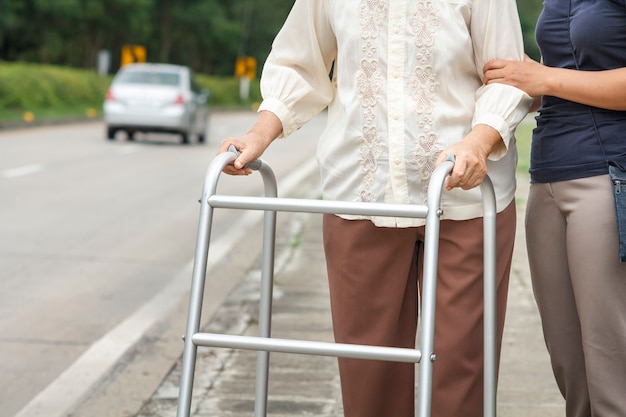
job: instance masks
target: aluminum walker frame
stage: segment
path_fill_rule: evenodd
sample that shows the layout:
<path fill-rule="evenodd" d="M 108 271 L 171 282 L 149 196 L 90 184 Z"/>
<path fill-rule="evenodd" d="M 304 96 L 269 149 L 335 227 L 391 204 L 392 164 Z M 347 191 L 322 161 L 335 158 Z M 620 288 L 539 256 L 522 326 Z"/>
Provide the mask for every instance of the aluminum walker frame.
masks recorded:
<path fill-rule="evenodd" d="M 234 161 L 239 153 L 233 147 L 229 152 L 221 153 L 214 158 L 207 171 L 203 188 L 187 324 L 184 345 L 177 417 L 190 417 L 190 411 L 197 350 L 197 346 L 230 348 L 258 351 L 257 360 L 254 417 L 267 416 L 269 352 L 277 352 L 420 363 L 418 382 L 418 417 L 431 417 L 432 367 L 436 356 L 433 349 L 434 336 L 436 283 L 440 216 L 442 212 L 440 205 L 444 182 L 454 166 L 454 158 L 450 157 L 436 168 L 430 180 L 426 205 L 345 202 L 301 199 L 278 198 L 276 180 L 272 169 L 262 158 L 252 162 L 249 167 L 260 172 L 264 181 L 265 197 L 222 196 L 216 194 L 217 182 L 223 168 Z M 271 338 L 271 319 L 277 211 L 422 218 L 426 218 L 422 299 L 419 349 L 386 347 Z M 199 332 L 213 212 L 214 208 L 264 210 L 263 243 L 259 314 L 259 337 L 205 333 Z M 482 193 L 484 216 L 484 417 L 496 417 L 496 291 L 495 268 L 496 253 L 495 234 L 496 205 L 492 182 L 487 176 L 480 187 Z"/>

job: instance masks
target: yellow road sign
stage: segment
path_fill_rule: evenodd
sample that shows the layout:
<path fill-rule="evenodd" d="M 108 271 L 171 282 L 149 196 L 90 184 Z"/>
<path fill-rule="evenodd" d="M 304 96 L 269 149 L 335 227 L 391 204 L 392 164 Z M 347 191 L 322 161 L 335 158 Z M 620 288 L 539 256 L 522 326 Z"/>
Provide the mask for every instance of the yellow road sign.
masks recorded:
<path fill-rule="evenodd" d="M 256 59 L 254 57 L 246 56 L 237 58 L 235 66 L 235 76 L 239 78 L 247 78 L 251 80 L 256 77 L 257 65 Z"/>
<path fill-rule="evenodd" d="M 123 66 L 132 63 L 141 63 L 146 62 L 146 50 L 144 46 L 138 45 L 124 45 L 122 48 L 121 62 L 121 66 Z"/>

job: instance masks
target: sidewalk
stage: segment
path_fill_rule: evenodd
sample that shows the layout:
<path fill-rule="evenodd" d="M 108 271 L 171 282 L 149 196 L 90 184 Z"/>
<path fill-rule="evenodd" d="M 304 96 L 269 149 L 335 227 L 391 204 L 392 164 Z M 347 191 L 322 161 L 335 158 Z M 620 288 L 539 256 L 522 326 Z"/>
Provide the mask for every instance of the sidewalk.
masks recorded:
<path fill-rule="evenodd" d="M 552 376 L 531 289 L 525 250 L 523 221 L 528 182 L 523 176 L 519 180 L 518 197 L 518 232 L 512 270 L 507 319 L 504 336 L 498 396 L 498 417 L 560 417 L 564 415 L 564 405 Z M 327 282 L 321 239 L 321 216 L 316 214 L 295 214 L 291 220 L 289 230 L 278 230 L 276 268 L 272 330 L 274 337 L 321 341 L 332 341 Z M 268 416 L 278 417 L 297 416 L 342 417 L 338 375 L 335 358 L 275 353 L 271 355 Z M 192 403 L 192 417 L 230 417 L 253 416 L 256 352 L 199 347 Z M 220 308 L 203 331 L 221 333 L 257 335 L 255 322 L 258 298 L 259 265 L 255 266 Z M 136 417 L 172 417 L 176 415 L 180 367 L 178 363 L 168 375 L 161 386 Z"/>

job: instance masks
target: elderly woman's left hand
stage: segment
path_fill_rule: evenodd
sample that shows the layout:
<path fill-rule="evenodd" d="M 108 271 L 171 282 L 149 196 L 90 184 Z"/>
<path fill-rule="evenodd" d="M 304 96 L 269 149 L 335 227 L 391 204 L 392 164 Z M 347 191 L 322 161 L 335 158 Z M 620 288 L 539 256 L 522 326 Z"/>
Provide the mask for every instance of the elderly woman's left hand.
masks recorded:
<path fill-rule="evenodd" d="M 499 133 L 494 129 L 486 125 L 477 125 L 462 141 L 455 144 L 442 152 L 439 157 L 436 163 L 438 165 L 443 162 L 448 155 L 452 154 L 455 158 L 455 164 L 445 185 L 446 190 L 450 190 L 457 187 L 466 190 L 468 190 L 480 185 L 483 181 L 487 174 L 487 166 L 486 162 L 489 155 L 495 150 L 505 146 Z"/>

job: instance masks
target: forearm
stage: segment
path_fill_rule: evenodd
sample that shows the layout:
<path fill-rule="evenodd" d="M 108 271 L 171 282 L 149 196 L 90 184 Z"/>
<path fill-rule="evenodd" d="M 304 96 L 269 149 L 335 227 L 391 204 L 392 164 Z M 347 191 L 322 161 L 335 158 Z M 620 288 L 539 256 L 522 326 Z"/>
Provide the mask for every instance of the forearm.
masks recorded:
<path fill-rule="evenodd" d="M 548 95 L 583 104 L 611 110 L 626 110 L 626 68 L 601 71 L 584 71 L 546 67 L 545 88 L 543 95 Z"/>
<path fill-rule="evenodd" d="M 258 119 L 249 131 L 248 134 L 254 135 L 260 142 L 260 145 L 265 149 L 270 145 L 272 141 L 279 137 L 283 129 L 281 121 L 274 113 L 267 111 L 261 111 L 258 115 Z"/>
<path fill-rule="evenodd" d="M 498 131 L 492 127 L 484 124 L 477 124 L 472 130 L 464 139 L 463 141 L 476 149 L 479 153 L 486 160 L 492 153 L 500 151 L 505 147 L 505 145 Z"/>

